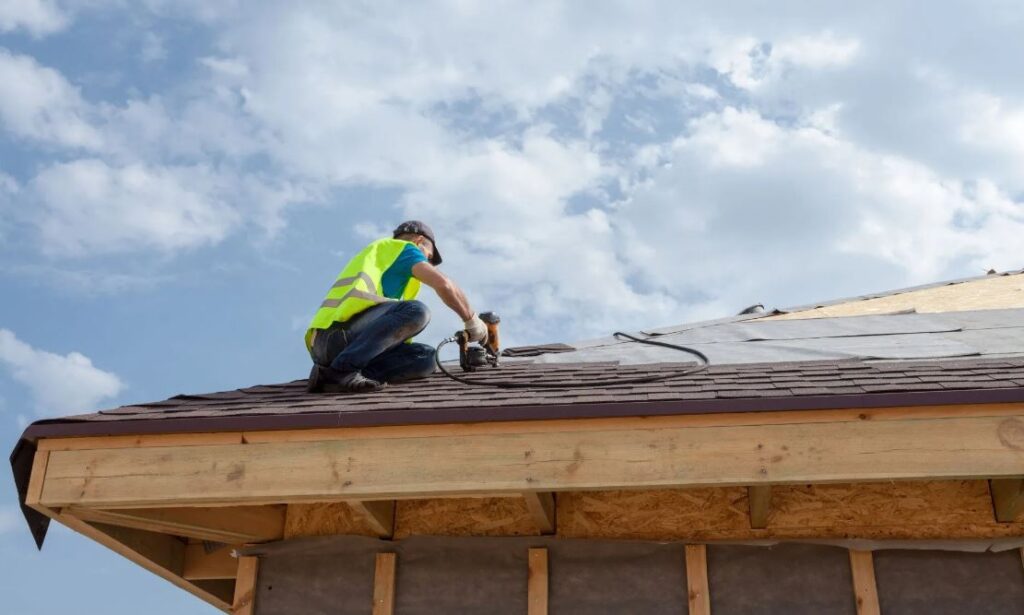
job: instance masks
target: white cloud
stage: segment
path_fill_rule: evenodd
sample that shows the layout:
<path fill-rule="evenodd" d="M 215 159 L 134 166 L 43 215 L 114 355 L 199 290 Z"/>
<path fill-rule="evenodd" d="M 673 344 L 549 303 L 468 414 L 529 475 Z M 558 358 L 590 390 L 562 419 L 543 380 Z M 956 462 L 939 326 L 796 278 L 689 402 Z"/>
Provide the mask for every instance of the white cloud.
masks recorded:
<path fill-rule="evenodd" d="M 52 0 L 7 0 L 0 4 L 0 32 L 9 32 L 22 27 L 34 36 L 39 37 L 59 31 L 65 28 L 69 22 L 69 18 Z"/>
<path fill-rule="evenodd" d="M 787 37 L 774 42 L 751 37 L 726 37 L 712 43 L 710 53 L 710 63 L 717 70 L 728 77 L 738 87 L 750 90 L 761 88 L 768 82 L 780 79 L 786 72 L 796 68 L 819 70 L 848 66 L 855 60 L 861 49 L 861 42 L 854 38 L 841 38 L 829 31 L 818 34 Z"/>
<path fill-rule="evenodd" d="M 317 199 L 317 187 L 243 170 L 247 157 L 266 152 L 264 138 L 246 119 L 238 91 L 216 86 L 192 95 L 183 103 L 169 105 L 160 96 L 128 100 L 122 105 L 88 103 L 60 73 L 29 58 L 0 50 L 0 121 L 15 135 L 51 146 L 62 146 L 74 152 L 87 148 L 93 157 L 43 166 L 19 197 L 19 208 L 8 207 L 0 222 L 5 228 L 12 219 L 27 220 L 40 230 L 40 249 L 49 255 L 67 257 L 151 250 L 167 253 L 217 243 L 245 225 L 272 236 L 285 226 L 284 214 L 289 204 Z M 1 175 L 3 187 L 13 185 Z"/>
<path fill-rule="evenodd" d="M 730 313 L 754 301 L 811 300 L 842 295 L 845 289 L 868 290 L 951 277 L 961 266 L 976 272 L 991 266 L 1005 270 L 1019 265 L 1019 237 L 1024 236 L 1024 203 L 1015 202 L 989 182 L 970 184 L 944 177 L 918 162 L 867 150 L 811 125 L 782 127 L 752 111 L 729 109 L 692 121 L 690 136 L 676 140 L 661 156 L 650 180 L 639 186 L 613 222 L 628 228 L 623 254 L 647 277 L 647 283 L 685 301 L 691 314 L 711 317 Z M 879 282 L 880 271 L 891 281 Z"/>
<path fill-rule="evenodd" d="M 0 121 L 9 132 L 20 137 L 68 147 L 97 148 L 102 145 L 102 136 L 87 120 L 88 108 L 82 99 L 77 88 L 73 86 L 57 71 L 40 65 L 32 57 L 15 55 L 0 47 Z"/>
<path fill-rule="evenodd" d="M 285 226 L 288 205 L 352 186 L 389 187 L 399 192 L 402 215 L 428 219 L 442 235 L 449 269 L 486 303 L 500 304 L 530 324 L 567 323 L 578 332 L 680 320 L 693 314 L 722 315 L 755 301 L 848 293 L 1013 262 L 1021 208 L 1024 87 L 1009 78 L 1024 44 L 1013 19 L 983 6 L 968 12 L 945 5 L 932 7 L 935 23 L 955 24 L 963 51 L 950 58 L 942 37 L 916 26 L 916 12 L 898 7 L 776 7 L 771 11 L 681 2 L 603 4 L 600 11 L 583 4 L 442 2 L 362 7 L 271 2 L 223 11 L 216 3 L 147 1 L 146 8 L 164 17 L 190 15 L 208 25 L 216 43 L 194 60 L 193 81 L 119 104 L 86 104 L 66 80 L 20 56 L 6 56 L 59 93 L 18 113 L 20 136 L 70 148 L 91 148 L 92 159 L 50 164 L 21 192 L 35 195 L 39 206 L 32 216 L 50 255 L 71 256 L 129 250 L 170 252 L 214 244 L 253 225 L 271 234 Z M 350 221 L 358 229 L 382 228 L 395 211 L 378 211 Z M 94 139 L 69 138 L 66 126 L 77 126 Z M 940 65 L 935 71 L 919 70 L 926 61 Z"/>
<path fill-rule="evenodd" d="M 247 65 L 242 61 L 236 58 L 203 57 L 198 61 L 212 71 L 230 77 L 245 77 L 249 72 Z"/>
<path fill-rule="evenodd" d="M 77 352 L 61 355 L 37 349 L 18 339 L 13 332 L 0 328 L 0 363 L 6 367 L 14 379 L 28 387 L 34 400 L 36 413 L 40 416 L 62 415 L 87 412 L 95 409 L 99 403 L 119 394 L 125 386 L 115 374 L 96 368 L 89 358 Z"/>
<path fill-rule="evenodd" d="M 33 221 L 39 228 L 44 250 L 52 255 L 71 255 L 124 252 L 148 245 L 164 251 L 192 248 L 221 241 L 241 220 L 238 212 L 225 202 L 221 193 L 233 187 L 221 185 L 221 178 L 205 167 L 150 167 L 136 164 L 117 167 L 96 159 L 85 159 L 51 166 L 40 172 L 32 182 L 32 189 L 39 199 L 39 207 Z"/>
<path fill-rule="evenodd" d="M 854 38 L 846 38 L 838 37 L 831 32 L 827 31 L 818 35 L 805 35 L 784 39 L 772 47 L 771 58 L 775 61 L 787 63 L 793 66 L 804 67 L 815 69 L 846 66 L 854 60 L 860 51 L 861 45 L 860 41 Z"/>
<path fill-rule="evenodd" d="M 1011 102 L 1000 97 L 989 94 L 974 93 L 965 95 L 962 102 L 963 116 L 960 134 L 964 141 L 975 147 L 1003 154 L 1010 160 L 1017 171 L 1024 169 L 1024 101 Z M 1018 175 L 1016 184 L 1024 186 L 1024 178 Z"/>

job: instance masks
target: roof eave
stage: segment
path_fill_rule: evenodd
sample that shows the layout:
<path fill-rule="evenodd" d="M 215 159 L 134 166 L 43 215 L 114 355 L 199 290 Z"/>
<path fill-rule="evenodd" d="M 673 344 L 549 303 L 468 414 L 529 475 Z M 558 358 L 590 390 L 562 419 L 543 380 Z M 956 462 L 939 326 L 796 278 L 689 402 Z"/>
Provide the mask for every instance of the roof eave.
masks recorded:
<path fill-rule="evenodd" d="M 45 420 L 30 424 L 21 438 L 32 442 L 42 438 L 240 431 L 292 430 L 339 427 L 358 427 L 537 420 L 638 417 L 651 416 L 844 409 L 1024 402 L 1024 387 L 797 396 L 758 398 L 721 398 L 702 400 L 685 400 L 526 405 L 500 407 L 484 414 L 476 407 L 418 409 L 414 412 L 404 410 L 375 410 L 273 415 L 248 415 L 71 422 L 64 420 Z"/>

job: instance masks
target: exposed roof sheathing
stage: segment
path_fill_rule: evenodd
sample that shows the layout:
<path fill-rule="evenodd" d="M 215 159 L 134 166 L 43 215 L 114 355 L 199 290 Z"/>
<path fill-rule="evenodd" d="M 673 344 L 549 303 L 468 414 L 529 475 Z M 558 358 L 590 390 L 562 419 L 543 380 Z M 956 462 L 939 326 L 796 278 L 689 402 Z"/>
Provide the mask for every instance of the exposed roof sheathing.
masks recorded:
<path fill-rule="evenodd" d="M 903 290 L 833 302 L 816 307 L 789 309 L 786 313 L 768 317 L 777 320 L 803 319 L 891 313 L 898 311 L 913 310 L 919 313 L 933 313 L 1010 308 L 1024 308 L 1024 271 L 1006 273 Z"/>

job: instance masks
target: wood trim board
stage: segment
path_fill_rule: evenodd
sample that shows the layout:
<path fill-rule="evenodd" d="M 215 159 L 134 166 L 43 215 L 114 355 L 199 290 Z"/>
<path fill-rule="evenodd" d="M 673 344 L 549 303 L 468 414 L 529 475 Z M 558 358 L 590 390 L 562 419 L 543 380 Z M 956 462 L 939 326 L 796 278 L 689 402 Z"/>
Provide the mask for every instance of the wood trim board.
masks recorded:
<path fill-rule="evenodd" d="M 706 545 L 685 545 L 685 556 L 689 615 L 710 615 L 711 611 L 707 564 Z"/>
<path fill-rule="evenodd" d="M 372 615 L 393 615 L 394 611 L 395 601 L 397 555 L 393 553 L 377 553 L 375 560 L 374 587 L 373 596 Z"/>
<path fill-rule="evenodd" d="M 530 548 L 528 552 L 527 603 L 527 615 L 548 615 L 549 609 L 549 577 L 548 552 L 546 548 Z"/>
<path fill-rule="evenodd" d="M 603 418 L 559 419 L 493 422 L 371 426 L 184 433 L 167 433 L 97 436 L 43 437 L 37 441 L 37 451 L 102 449 L 280 442 L 311 442 L 315 441 L 495 434 L 502 433 L 550 433 L 566 431 L 578 432 L 639 427 L 654 428 L 794 424 L 818 422 L 875 421 L 934 418 L 1024 415 L 1024 403 L 1012 402 L 859 408 L 696 414 Z"/>
<path fill-rule="evenodd" d="M 873 555 L 871 551 L 863 551 L 850 549 L 849 555 L 856 605 L 857 615 L 880 615 L 880 608 L 873 562 Z"/>
<path fill-rule="evenodd" d="M 255 611 L 259 564 L 259 558 L 243 556 L 238 559 L 238 569 L 233 602 L 230 611 L 236 615 L 253 615 Z"/>
<path fill-rule="evenodd" d="M 1024 475 L 1024 416 L 981 416 L 874 421 L 648 429 L 638 427 L 581 432 L 519 433 L 246 444 L 49 451 L 40 502 L 45 507 L 136 508 L 179 506 L 219 506 L 451 496 L 601 489 L 848 482 L 985 477 L 998 478 Z"/>

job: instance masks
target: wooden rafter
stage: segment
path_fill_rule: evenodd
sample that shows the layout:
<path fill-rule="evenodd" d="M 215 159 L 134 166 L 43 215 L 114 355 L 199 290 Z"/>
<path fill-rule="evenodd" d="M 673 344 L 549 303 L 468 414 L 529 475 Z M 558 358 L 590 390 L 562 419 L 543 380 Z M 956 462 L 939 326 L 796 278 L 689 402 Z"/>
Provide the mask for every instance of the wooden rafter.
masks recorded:
<path fill-rule="evenodd" d="M 78 507 L 66 508 L 65 512 L 84 520 L 229 544 L 256 543 L 280 539 L 283 535 L 285 516 L 284 506 L 269 505 L 208 508 L 121 509 L 107 510 Z"/>
<path fill-rule="evenodd" d="M 1014 521 L 1024 510 L 1024 478 L 1007 478 L 1005 479 L 994 479 L 990 481 L 990 487 L 993 500 L 994 513 L 997 521 L 1006 523 Z"/>
<path fill-rule="evenodd" d="M 747 487 L 749 508 L 750 523 L 751 529 L 762 529 L 767 528 L 771 501 L 771 485 L 760 485 Z"/>
<path fill-rule="evenodd" d="M 388 538 L 392 536 L 394 532 L 395 516 L 396 504 L 394 500 L 386 500 L 382 501 L 349 501 L 350 506 L 361 514 L 376 534 L 381 537 Z"/>
<path fill-rule="evenodd" d="M 555 494 L 548 492 L 525 492 L 523 496 L 530 514 L 541 533 L 542 534 L 554 534 L 556 531 L 556 515 Z"/>
<path fill-rule="evenodd" d="M 175 506 L 259 505 L 286 502 L 363 500 L 544 491 L 744 484 L 854 482 L 879 480 L 1021 476 L 1024 472 L 1024 410 L 1018 409 L 1019 416 L 959 416 L 929 418 L 651 429 L 651 422 L 640 421 L 610 429 L 547 432 L 501 433 L 397 438 L 253 443 L 238 445 L 70 450 L 50 450 L 39 502 L 45 507 L 137 508 Z"/>

